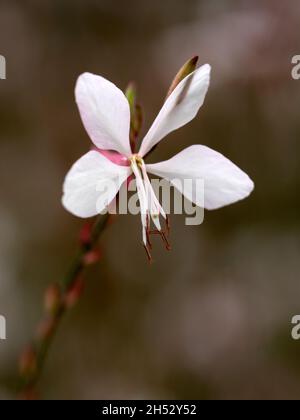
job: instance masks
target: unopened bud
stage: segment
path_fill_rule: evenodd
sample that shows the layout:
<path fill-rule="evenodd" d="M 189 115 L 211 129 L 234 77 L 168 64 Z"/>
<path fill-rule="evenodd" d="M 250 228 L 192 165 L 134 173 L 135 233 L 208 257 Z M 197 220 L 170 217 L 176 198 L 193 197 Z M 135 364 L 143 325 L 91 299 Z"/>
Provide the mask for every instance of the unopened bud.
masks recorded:
<path fill-rule="evenodd" d="M 66 292 L 64 301 L 67 308 L 71 308 L 72 307 L 77 303 L 83 292 L 84 288 L 84 280 L 82 276 L 78 276 L 74 283 L 72 285 L 67 292 Z"/>
<path fill-rule="evenodd" d="M 44 305 L 45 308 L 48 313 L 55 314 L 60 306 L 61 302 L 61 291 L 60 286 L 56 283 L 52 283 L 45 292 Z"/>
<path fill-rule="evenodd" d="M 132 152 L 134 153 L 136 145 L 137 138 L 141 129 L 143 117 L 142 116 L 142 111 L 141 106 L 136 103 L 136 97 L 137 97 L 135 84 L 132 81 L 128 86 L 125 92 L 125 96 L 126 96 L 129 103 L 130 111 L 130 141 Z"/>
<path fill-rule="evenodd" d="M 56 324 L 56 322 L 55 318 L 51 317 L 50 317 L 42 320 L 38 325 L 36 332 L 36 336 L 38 340 L 47 340 L 52 334 Z"/>
<path fill-rule="evenodd" d="M 172 93 L 177 86 L 182 80 L 196 69 L 197 62 L 199 57 L 198 56 L 194 56 L 185 63 L 178 72 L 173 80 L 173 81 L 168 91 L 166 99 Z"/>
<path fill-rule="evenodd" d="M 19 367 L 20 373 L 23 376 L 31 376 L 35 371 L 37 366 L 36 355 L 36 354 L 32 346 L 28 346 L 28 347 L 24 349 L 20 357 L 19 363 Z"/>
<path fill-rule="evenodd" d="M 130 110 L 134 107 L 136 100 L 136 87 L 134 82 L 130 82 L 127 87 L 125 91 L 125 95 L 129 103 L 130 109 Z"/>
<path fill-rule="evenodd" d="M 92 232 L 93 224 L 90 222 L 86 222 L 82 227 L 79 234 L 79 240 L 81 245 L 84 246 L 88 245 L 91 241 Z"/>
<path fill-rule="evenodd" d="M 134 117 L 132 122 L 135 135 L 138 136 L 139 133 L 142 127 L 143 119 L 143 115 L 141 106 L 138 104 L 136 104 L 134 108 Z"/>
<path fill-rule="evenodd" d="M 96 263 L 101 259 L 102 255 L 102 253 L 100 249 L 97 248 L 87 252 L 83 257 L 83 262 L 86 266 L 95 264 Z"/>

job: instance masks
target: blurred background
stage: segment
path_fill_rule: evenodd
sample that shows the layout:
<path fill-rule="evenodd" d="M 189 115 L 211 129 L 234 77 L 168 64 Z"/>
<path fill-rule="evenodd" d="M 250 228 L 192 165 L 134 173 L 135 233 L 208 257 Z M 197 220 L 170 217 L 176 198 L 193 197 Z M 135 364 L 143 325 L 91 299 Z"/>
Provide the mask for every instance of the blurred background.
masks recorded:
<path fill-rule="evenodd" d="M 159 110 L 173 76 L 184 62 L 194 54 L 213 66 L 212 83 L 204 106 L 195 120 L 160 143 L 150 160 L 167 159 L 187 146 L 197 143 L 204 144 L 224 154 L 250 175 L 257 187 L 249 199 L 217 211 L 205 213 L 205 222 L 199 226 L 184 226 L 184 216 L 172 216 L 172 252 L 166 252 L 158 239 L 154 244 L 154 263 L 150 267 L 141 244 L 140 218 L 132 216 L 119 216 L 102 237 L 103 261 L 89 271 L 87 288 L 81 301 L 64 320 L 54 341 L 39 387 L 44 399 L 186 399 L 286 399 L 299 397 L 300 377 L 300 343 L 291 339 L 291 317 L 300 313 L 299 135 L 300 83 L 291 78 L 291 57 L 299 53 L 300 1 L 262 0 L 240 1 L 224 0 L 154 1 L 56 0 L 2 0 L 0 8 L 0 53 L 7 59 L 7 80 L 0 80 L 0 169 L 1 189 L 0 212 L 0 313 L 7 318 L 7 341 L 0 341 L 0 399 L 15 398 L 14 386 L 17 376 L 17 359 L 22 348 L 31 338 L 43 311 L 42 300 L 47 285 L 62 278 L 76 252 L 81 221 L 66 212 L 61 205 L 62 181 L 71 164 L 90 148 L 90 141 L 82 125 L 74 99 L 74 84 L 79 74 L 87 70 L 102 75 L 124 90 L 130 80 L 136 81 L 145 116 L 144 134 Z"/>

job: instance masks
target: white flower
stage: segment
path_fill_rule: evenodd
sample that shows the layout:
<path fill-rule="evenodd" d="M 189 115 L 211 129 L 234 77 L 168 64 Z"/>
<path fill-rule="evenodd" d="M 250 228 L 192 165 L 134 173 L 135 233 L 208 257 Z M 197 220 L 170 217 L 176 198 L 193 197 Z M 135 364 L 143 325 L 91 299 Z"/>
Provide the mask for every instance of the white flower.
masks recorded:
<path fill-rule="evenodd" d="M 141 212 L 144 244 L 148 252 L 150 218 L 165 240 L 166 239 L 159 220 L 159 215 L 166 219 L 166 215 L 154 193 L 148 177 L 148 173 L 154 174 L 167 180 L 183 193 L 185 197 L 197 205 L 197 195 L 189 189 L 182 190 L 181 184 L 173 180 L 200 179 L 204 180 L 204 207 L 209 210 L 219 208 L 247 197 L 255 186 L 247 175 L 229 160 L 219 153 L 203 145 L 195 145 L 188 147 L 169 160 L 155 164 L 145 164 L 144 157 L 157 143 L 170 133 L 193 119 L 202 105 L 209 85 L 210 77 L 210 66 L 206 64 L 196 70 L 180 82 L 165 102 L 151 127 L 142 142 L 139 152 L 135 154 L 132 153 L 129 140 L 130 120 L 130 111 L 127 99 L 120 89 L 101 76 L 85 73 L 79 77 L 76 85 L 75 94 L 81 117 L 86 130 L 95 146 L 102 150 L 113 150 L 127 157 L 128 166 L 118 165 L 96 150 L 90 151 L 79 159 L 72 167 L 66 177 L 63 188 L 63 204 L 67 210 L 77 216 L 85 218 L 101 213 L 115 197 L 124 181 L 133 174 L 136 180 Z M 109 194 L 102 197 L 99 191 L 99 182 L 104 188 L 107 184 Z"/>

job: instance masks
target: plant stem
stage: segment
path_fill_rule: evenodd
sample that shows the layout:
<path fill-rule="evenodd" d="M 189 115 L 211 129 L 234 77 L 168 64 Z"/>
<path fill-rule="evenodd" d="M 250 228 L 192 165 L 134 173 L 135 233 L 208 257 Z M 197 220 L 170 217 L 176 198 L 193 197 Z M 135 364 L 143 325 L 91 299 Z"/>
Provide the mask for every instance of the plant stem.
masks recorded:
<path fill-rule="evenodd" d="M 85 257 L 96 248 L 100 236 L 106 227 L 110 216 L 107 214 L 98 217 L 93 226 L 89 238 L 82 246 L 78 254 L 66 275 L 63 279 L 60 285 L 60 294 L 59 301 L 54 311 L 45 315 L 42 320 L 41 326 L 44 321 L 44 330 L 42 334 L 32 342 L 29 353 L 27 349 L 23 355 L 23 368 L 21 362 L 21 372 L 20 389 L 22 398 L 26 399 L 30 399 L 37 383 L 41 376 L 51 344 L 56 333 L 65 314 L 72 305 L 68 304 L 68 297 L 70 297 L 70 293 L 74 293 L 73 288 L 76 293 L 76 285 L 81 277 L 87 265 L 85 261 Z M 79 298 L 82 290 L 77 290 L 77 298 Z"/>

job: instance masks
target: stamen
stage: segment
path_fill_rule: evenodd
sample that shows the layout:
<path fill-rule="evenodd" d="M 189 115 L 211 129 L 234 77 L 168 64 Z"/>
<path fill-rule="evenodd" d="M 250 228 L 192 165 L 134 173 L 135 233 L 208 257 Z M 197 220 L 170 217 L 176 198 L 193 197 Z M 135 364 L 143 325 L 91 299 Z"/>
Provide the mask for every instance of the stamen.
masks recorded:
<path fill-rule="evenodd" d="M 165 231 L 152 230 L 148 233 L 151 235 L 160 235 L 161 239 L 162 237 L 163 243 L 164 243 L 167 250 L 171 250 L 171 246 L 169 242 Z"/>
<path fill-rule="evenodd" d="M 151 254 L 147 246 L 148 245 L 143 244 L 144 248 L 146 252 L 149 263 L 151 263 L 153 261 L 152 258 Z"/>
<path fill-rule="evenodd" d="M 167 238 L 164 232 L 161 232 L 161 236 L 165 244 L 166 249 L 169 251 L 171 250 L 171 247 Z"/>
<path fill-rule="evenodd" d="M 150 237 L 150 219 L 148 214 L 147 217 L 147 224 L 146 228 L 147 244 L 148 244 L 150 249 L 152 249 L 152 245 Z"/>
<path fill-rule="evenodd" d="M 160 235 L 167 250 L 171 249 L 168 239 L 170 228 L 169 218 L 164 211 L 156 196 L 149 179 L 143 159 L 137 155 L 133 155 L 131 158 L 131 166 L 137 182 L 137 190 L 139 197 L 143 230 L 143 243 L 149 262 L 151 262 L 152 258 L 150 250 L 152 249 L 151 235 L 156 234 Z M 165 220 L 165 229 L 161 229 L 160 218 L 160 214 Z M 150 230 L 151 219 L 156 228 L 157 229 Z"/>

